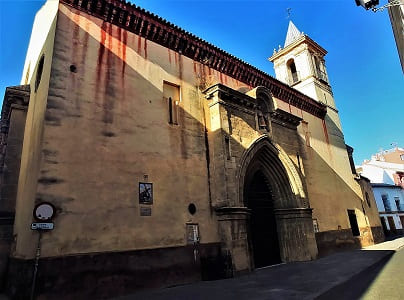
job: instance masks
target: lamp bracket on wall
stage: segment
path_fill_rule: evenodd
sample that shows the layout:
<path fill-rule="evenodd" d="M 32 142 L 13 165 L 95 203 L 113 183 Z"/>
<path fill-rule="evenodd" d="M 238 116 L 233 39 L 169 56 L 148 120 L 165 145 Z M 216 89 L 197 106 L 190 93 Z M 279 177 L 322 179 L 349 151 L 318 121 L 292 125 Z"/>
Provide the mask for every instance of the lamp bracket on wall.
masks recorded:
<path fill-rule="evenodd" d="M 401 0 L 394 0 L 382 6 L 377 8 L 375 7 L 371 9 L 374 12 L 382 11 L 387 8 L 390 7 L 404 5 L 402 2 L 401 4 Z"/>

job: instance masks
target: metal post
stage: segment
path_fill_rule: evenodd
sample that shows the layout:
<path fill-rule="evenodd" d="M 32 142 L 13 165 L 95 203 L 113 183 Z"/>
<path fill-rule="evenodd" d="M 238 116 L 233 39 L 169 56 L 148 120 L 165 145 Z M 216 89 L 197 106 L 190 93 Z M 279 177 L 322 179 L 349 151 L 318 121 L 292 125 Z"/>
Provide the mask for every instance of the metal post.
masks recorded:
<path fill-rule="evenodd" d="M 35 261 L 34 268 L 32 283 L 31 293 L 30 300 L 34 300 L 34 296 L 35 290 L 36 280 L 39 262 L 39 260 L 41 253 L 41 246 L 42 230 L 39 230 L 39 236 L 36 251 Z"/>

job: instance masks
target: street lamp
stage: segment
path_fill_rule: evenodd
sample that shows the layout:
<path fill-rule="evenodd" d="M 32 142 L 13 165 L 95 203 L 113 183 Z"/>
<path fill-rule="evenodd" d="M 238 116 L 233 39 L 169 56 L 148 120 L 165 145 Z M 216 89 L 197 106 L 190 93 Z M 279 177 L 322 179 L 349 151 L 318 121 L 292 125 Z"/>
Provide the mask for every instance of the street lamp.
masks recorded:
<path fill-rule="evenodd" d="M 373 8 L 379 4 L 379 0 L 355 0 L 357 6 L 361 6 L 363 7 L 367 10 L 371 8 Z"/>
<path fill-rule="evenodd" d="M 404 28 L 404 0 L 388 0 L 386 4 L 379 7 L 375 7 L 379 4 L 379 0 L 355 0 L 356 6 L 361 6 L 368 10 L 370 9 L 374 12 L 382 11 L 387 8 L 388 8 L 390 20 L 392 27 L 395 40 L 398 51 L 402 69 L 404 74 L 404 34 L 403 36 Z"/>

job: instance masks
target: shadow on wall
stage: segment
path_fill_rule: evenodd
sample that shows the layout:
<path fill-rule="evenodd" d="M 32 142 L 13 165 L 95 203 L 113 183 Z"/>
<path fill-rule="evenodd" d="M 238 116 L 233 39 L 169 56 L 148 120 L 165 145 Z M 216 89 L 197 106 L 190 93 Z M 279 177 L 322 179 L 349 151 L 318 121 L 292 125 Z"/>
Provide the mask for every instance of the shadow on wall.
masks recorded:
<path fill-rule="evenodd" d="M 346 182 L 343 178 L 330 167 L 328 162 L 323 159 L 313 148 L 307 147 L 303 157 L 303 165 L 308 163 L 312 166 L 309 168 L 305 166 L 307 183 L 309 191 L 316 193 L 316 199 L 321 199 L 321 202 L 326 202 L 330 205 L 324 205 L 311 200 L 311 205 L 321 218 L 317 219 L 320 232 L 316 233 L 317 244 L 319 251 L 319 256 L 324 256 L 339 250 L 345 250 L 359 248 L 373 244 L 373 242 L 380 242 L 383 235 L 380 223 L 376 226 L 371 226 L 368 220 L 376 217 L 376 222 L 379 222 L 377 215 L 375 202 L 370 208 Z M 360 232 L 360 236 L 354 237 L 350 225 L 347 209 L 351 210 L 355 210 L 356 218 L 365 219 L 366 226 L 359 227 Z M 342 215 L 346 217 L 346 224 L 341 224 L 335 228 L 335 230 L 322 231 L 322 223 L 330 223 L 339 224 Z M 318 174 L 324 174 L 324 176 L 317 176 L 315 182 L 311 180 L 310 171 L 312 170 Z M 317 186 L 321 186 L 321 189 L 316 188 L 313 191 L 313 185 Z M 350 207 L 348 203 L 352 203 Z"/>

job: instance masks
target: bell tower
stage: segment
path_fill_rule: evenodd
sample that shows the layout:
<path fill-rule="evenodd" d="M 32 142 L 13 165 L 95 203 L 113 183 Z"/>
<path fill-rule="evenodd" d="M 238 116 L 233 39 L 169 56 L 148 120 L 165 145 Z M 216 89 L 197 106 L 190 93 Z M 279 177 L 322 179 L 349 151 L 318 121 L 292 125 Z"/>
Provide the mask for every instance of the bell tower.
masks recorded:
<path fill-rule="evenodd" d="M 335 107 L 332 90 L 328 80 L 324 57 L 328 52 L 305 34 L 299 31 L 292 21 L 289 21 L 288 29 L 283 49 L 280 45 L 278 50 L 274 50 L 273 55 L 268 59 L 274 63 L 275 74 L 277 79 L 285 83 L 316 100 L 334 109 Z"/>

